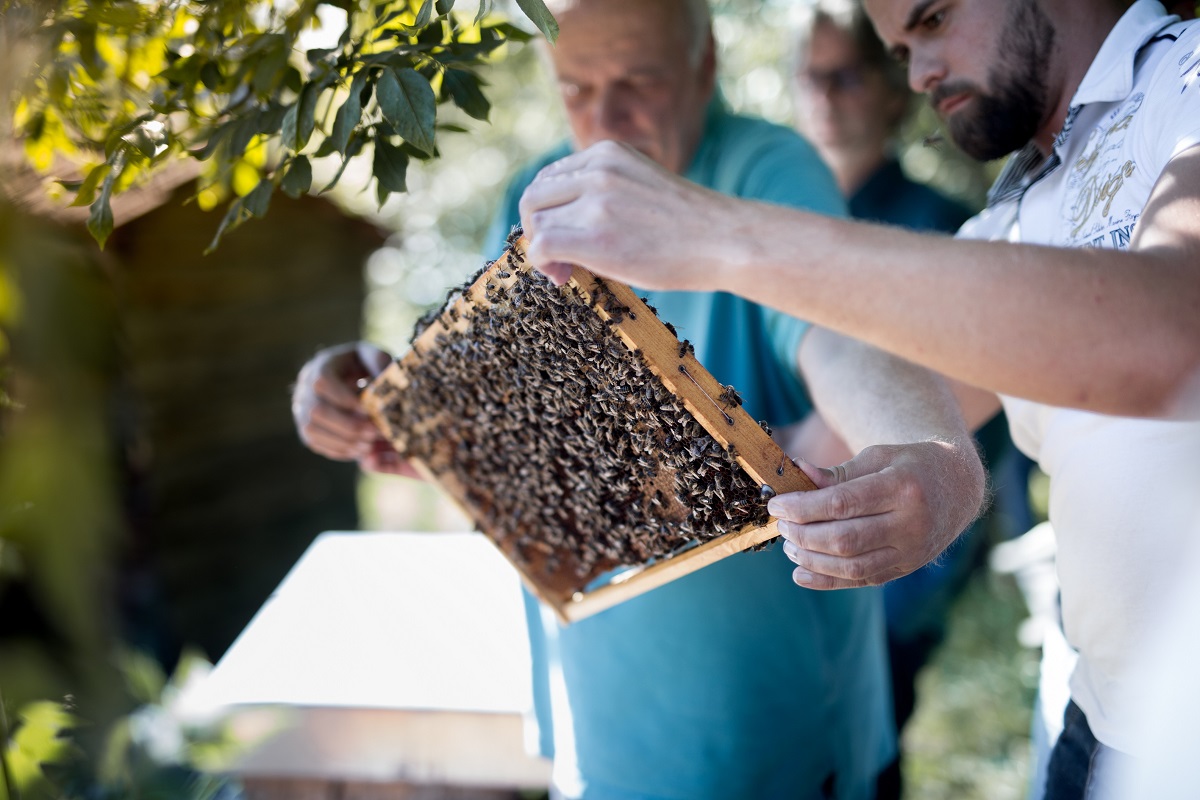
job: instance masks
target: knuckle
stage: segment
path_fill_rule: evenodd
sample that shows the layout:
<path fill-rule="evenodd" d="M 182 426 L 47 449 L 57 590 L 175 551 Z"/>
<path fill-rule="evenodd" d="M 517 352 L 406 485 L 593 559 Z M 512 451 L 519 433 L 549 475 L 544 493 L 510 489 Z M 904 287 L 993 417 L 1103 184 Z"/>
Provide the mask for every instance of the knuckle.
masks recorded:
<path fill-rule="evenodd" d="M 850 580 L 860 581 L 868 577 L 868 570 L 863 560 L 854 560 L 847 562 L 845 569 L 845 577 Z"/>
<path fill-rule="evenodd" d="M 896 488 L 896 493 L 900 500 L 908 507 L 919 507 L 925 504 L 926 494 L 923 486 L 919 480 L 912 477 L 901 480 Z"/>
<path fill-rule="evenodd" d="M 841 534 L 832 539 L 830 548 L 833 554 L 842 557 L 850 557 L 858 554 L 858 548 L 856 538 L 851 534 Z"/>
<path fill-rule="evenodd" d="M 856 515 L 857 503 L 852 492 L 839 486 L 831 488 L 827 497 L 827 508 L 830 519 L 840 520 L 852 518 Z"/>

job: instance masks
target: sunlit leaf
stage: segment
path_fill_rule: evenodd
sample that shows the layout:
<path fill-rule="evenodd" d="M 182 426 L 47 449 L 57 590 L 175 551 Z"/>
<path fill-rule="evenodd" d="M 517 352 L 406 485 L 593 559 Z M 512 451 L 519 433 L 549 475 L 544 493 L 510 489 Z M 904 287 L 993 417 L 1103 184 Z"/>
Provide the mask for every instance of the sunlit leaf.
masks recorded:
<path fill-rule="evenodd" d="M 105 162 L 91 168 L 85 178 L 76 191 L 76 197 L 70 205 L 72 207 L 78 207 L 90 205 L 94 201 L 96 192 L 101 182 L 108 174 L 111 169 L 110 163 Z"/>
<path fill-rule="evenodd" d="M 532 34 L 507 22 L 500 22 L 487 26 L 486 30 L 493 30 L 503 35 L 505 39 L 520 43 L 528 42 L 534 38 Z"/>
<path fill-rule="evenodd" d="M 377 100 L 384 116 L 407 142 L 432 155 L 434 148 L 436 112 L 436 98 L 427 80 L 414 70 L 387 68 L 379 80 L 377 91 Z"/>
<path fill-rule="evenodd" d="M 258 168 L 245 160 L 241 160 L 235 164 L 230 181 L 230 185 L 234 193 L 240 197 L 248 195 L 259 183 L 260 175 Z"/>
<path fill-rule="evenodd" d="M 432 17 L 432 13 L 434 6 L 434 0 L 424 0 L 417 14 L 415 22 L 415 27 L 419 28 L 423 28 L 429 24 Z"/>
<path fill-rule="evenodd" d="M 75 720 L 61 704 L 47 701 L 30 704 L 22 708 L 18 715 L 18 726 L 12 736 L 6 756 L 7 767 L 16 784 L 32 789 L 42 774 L 42 765 L 56 762 L 69 756 L 74 750 L 64 734 L 75 725 Z"/>
<path fill-rule="evenodd" d="M 517 4 L 525 14 L 539 29 L 550 43 L 554 43 L 557 39 L 559 27 L 557 22 L 542 0 L 516 0 Z"/>

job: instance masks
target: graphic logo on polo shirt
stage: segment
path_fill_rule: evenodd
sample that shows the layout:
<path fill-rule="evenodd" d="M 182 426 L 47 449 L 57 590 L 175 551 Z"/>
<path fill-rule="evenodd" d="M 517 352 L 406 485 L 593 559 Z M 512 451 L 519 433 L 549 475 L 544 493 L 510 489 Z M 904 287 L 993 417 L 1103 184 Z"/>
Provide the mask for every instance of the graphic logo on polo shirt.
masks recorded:
<path fill-rule="evenodd" d="M 1071 226 L 1067 236 L 1069 246 L 1100 247 L 1122 249 L 1127 248 L 1141 209 L 1122 208 L 1116 204 L 1122 189 L 1137 171 L 1137 163 L 1128 157 L 1128 150 L 1125 146 L 1129 129 L 1142 104 L 1144 95 L 1138 92 L 1092 131 L 1081 155 L 1071 165 L 1066 184 L 1065 202 L 1073 202 L 1063 215 Z"/>

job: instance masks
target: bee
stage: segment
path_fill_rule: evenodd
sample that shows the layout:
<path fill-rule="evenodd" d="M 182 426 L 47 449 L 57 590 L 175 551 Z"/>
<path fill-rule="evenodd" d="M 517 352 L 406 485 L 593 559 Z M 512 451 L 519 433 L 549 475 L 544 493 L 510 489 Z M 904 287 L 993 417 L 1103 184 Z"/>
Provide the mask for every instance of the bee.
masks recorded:
<path fill-rule="evenodd" d="M 719 400 L 727 406 L 741 407 L 743 400 L 739 392 L 731 385 L 723 385 L 722 392 L 719 396 Z"/>

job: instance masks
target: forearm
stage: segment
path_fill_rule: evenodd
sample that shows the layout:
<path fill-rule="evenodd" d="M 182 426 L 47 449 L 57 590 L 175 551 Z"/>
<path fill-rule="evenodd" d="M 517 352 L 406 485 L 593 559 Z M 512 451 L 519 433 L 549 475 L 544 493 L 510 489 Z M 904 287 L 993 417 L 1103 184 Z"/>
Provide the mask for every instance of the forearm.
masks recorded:
<path fill-rule="evenodd" d="M 1107 413 L 1147 416 L 1165 415 L 1182 381 L 1200 367 L 1200 284 L 1193 264 L 1149 250 L 1130 253 L 966 241 L 911 233 L 895 228 L 829 219 L 771 206 L 740 204 L 734 220 L 720 235 L 716 286 L 871 343 L 954 378 L 999 393 Z"/>
<path fill-rule="evenodd" d="M 953 391 L 945 380 L 927 369 L 835 332 L 816 327 L 805 336 L 798 355 L 799 364 L 818 412 L 829 427 L 855 453 L 870 445 L 901 444 L 934 440 L 961 445 L 973 454 L 970 435 Z"/>

